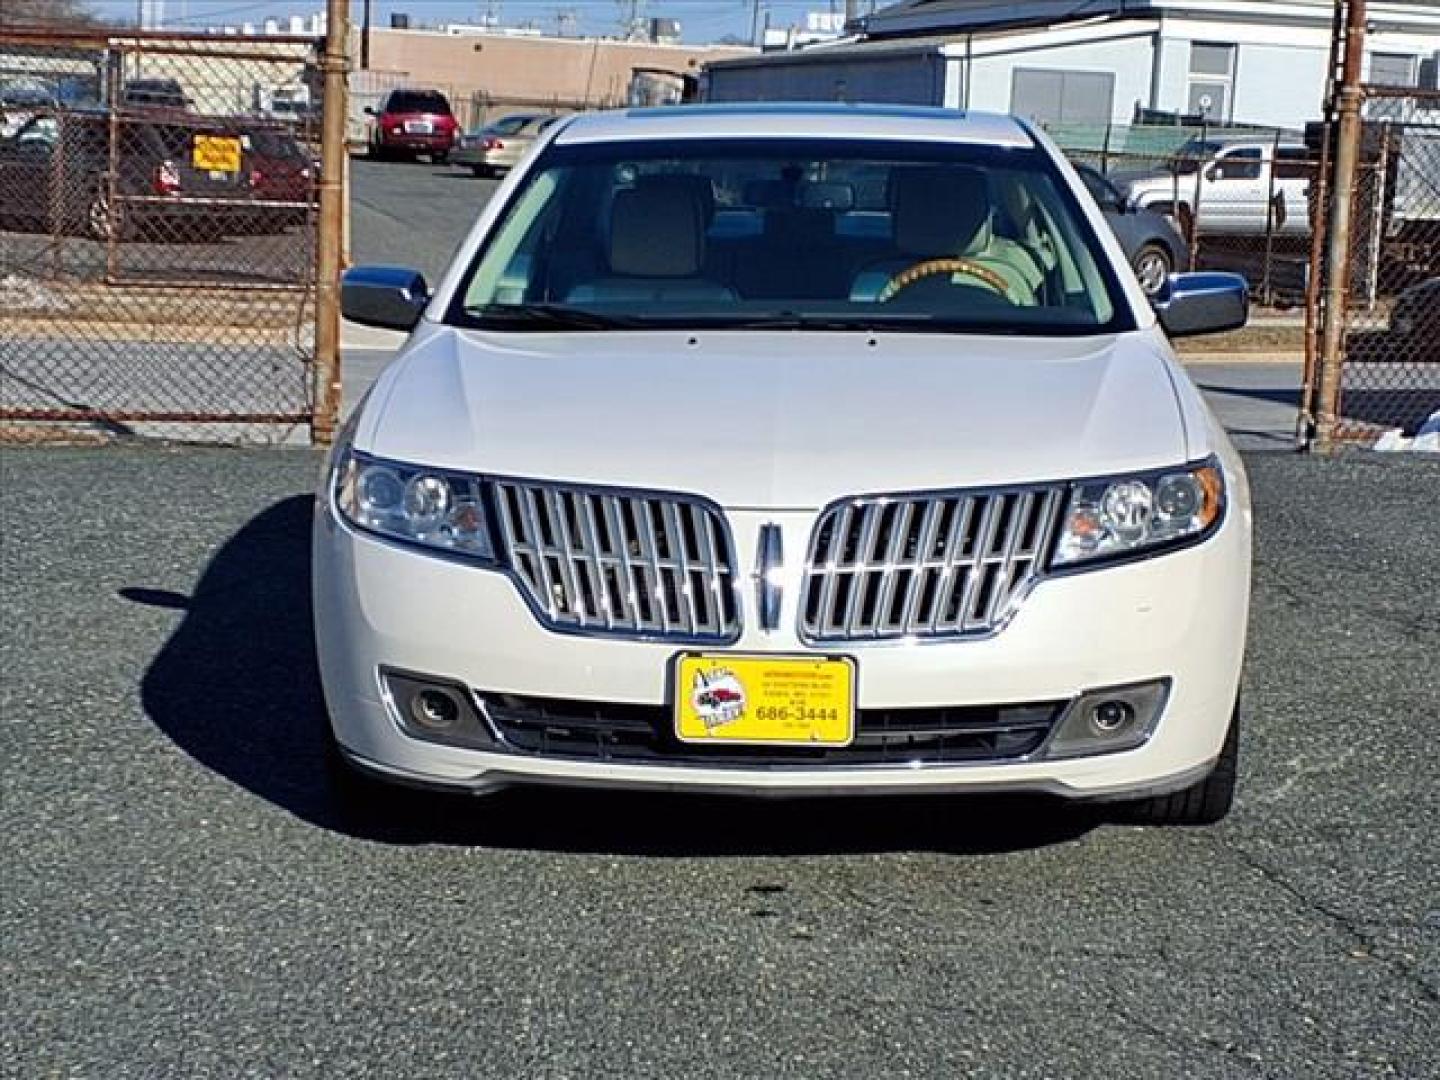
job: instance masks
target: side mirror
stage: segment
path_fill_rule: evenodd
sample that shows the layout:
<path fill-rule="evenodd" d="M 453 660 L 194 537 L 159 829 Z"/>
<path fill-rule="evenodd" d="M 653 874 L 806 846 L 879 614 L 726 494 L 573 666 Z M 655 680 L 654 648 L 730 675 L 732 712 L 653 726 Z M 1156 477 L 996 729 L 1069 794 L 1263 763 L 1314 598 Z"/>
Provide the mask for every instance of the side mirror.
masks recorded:
<path fill-rule="evenodd" d="M 379 115 L 373 106 L 365 106 L 363 109 L 363 114 L 371 116 L 377 116 Z"/>
<path fill-rule="evenodd" d="M 1220 164 L 1215 163 L 1208 166 L 1205 170 L 1204 177 L 1207 181 L 1214 182 L 1220 179 L 1223 175 L 1223 169 Z"/>
<path fill-rule="evenodd" d="M 1238 274 L 1215 272 L 1172 274 L 1151 300 L 1162 327 L 1171 338 L 1227 331 L 1244 327 L 1248 317 L 1248 283 Z"/>
<path fill-rule="evenodd" d="M 388 329 L 407 331 L 414 329 L 430 299 L 430 291 L 423 275 L 412 269 L 398 267 L 371 266 L 355 268 L 346 272 L 341 278 L 341 307 L 344 317 L 358 323 Z"/>

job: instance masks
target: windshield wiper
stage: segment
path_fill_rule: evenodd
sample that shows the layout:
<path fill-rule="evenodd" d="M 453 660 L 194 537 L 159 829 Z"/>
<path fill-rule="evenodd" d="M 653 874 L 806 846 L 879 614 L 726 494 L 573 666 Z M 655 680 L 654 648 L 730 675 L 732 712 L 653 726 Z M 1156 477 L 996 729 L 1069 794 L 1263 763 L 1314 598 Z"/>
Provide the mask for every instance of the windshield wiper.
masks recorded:
<path fill-rule="evenodd" d="M 610 315 L 553 303 L 529 303 L 520 305 L 492 304 L 465 309 L 467 315 L 479 319 L 486 328 L 520 327 L 537 330 L 554 329 L 595 330 L 630 328 L 644 325 L 641 321 L 625 316 Z"/>
<path fill-rule="evenodd" d="M 876 320 L 827 315 L 813 315 L 790 311 L 782 311 L 750 317 L 724 318 L 715 322 L 715 329 L 774 329 L 860 331 L 868 331 Z"/>

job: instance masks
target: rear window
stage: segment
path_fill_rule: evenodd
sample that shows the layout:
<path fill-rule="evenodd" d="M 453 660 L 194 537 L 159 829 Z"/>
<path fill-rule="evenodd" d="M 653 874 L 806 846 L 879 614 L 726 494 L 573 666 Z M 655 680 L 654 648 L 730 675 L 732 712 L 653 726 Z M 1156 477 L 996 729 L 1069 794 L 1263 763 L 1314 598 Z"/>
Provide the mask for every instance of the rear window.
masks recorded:
<path fill-rule="evenodd" d="M 299 159 L 305 156 L 295 139 L 286 132 L 262 128 L 248 131 L 244 137 L 249 147 L 261 154 L 274 158 Z"/>
<path fill-rule="evenodd" d="M 415 91 L 400 91 L 391 94 L 387 107 L 388 112 L 411 112 L 450 115 L 451 109 L 448 100 L 439 92 Z"/>
<path fill-rule="evenodd" d="M 497 121 L 490 127 L 490 131 L 499 136 L 515 135 L 535 118 L 521 115 L 505 117 Z"/>

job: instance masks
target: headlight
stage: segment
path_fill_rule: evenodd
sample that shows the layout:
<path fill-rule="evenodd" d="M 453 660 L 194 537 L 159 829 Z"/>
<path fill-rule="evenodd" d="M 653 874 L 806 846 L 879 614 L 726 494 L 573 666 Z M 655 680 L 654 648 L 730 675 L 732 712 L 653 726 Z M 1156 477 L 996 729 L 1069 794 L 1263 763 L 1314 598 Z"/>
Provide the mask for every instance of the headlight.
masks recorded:
<path fill-rule="evenodd" d="M 477 477 L 382 460 L 347 450 L 334 471 L 333 489 L 335 504 L 342 516 L 355 527 L 395 540 L 486 561 L 495 559 L 481 484 Z"/>
<path fill-rule="evenodd" d="M 1158 472 L 1077 483 L 1072 492 L 1054 558 L 1055 567 L 1185 544 L 1205 536 L 1220 519 L 1224 506 L 1224 481 L 1220 466 L 1213 459 L 1202 464 Z"/>

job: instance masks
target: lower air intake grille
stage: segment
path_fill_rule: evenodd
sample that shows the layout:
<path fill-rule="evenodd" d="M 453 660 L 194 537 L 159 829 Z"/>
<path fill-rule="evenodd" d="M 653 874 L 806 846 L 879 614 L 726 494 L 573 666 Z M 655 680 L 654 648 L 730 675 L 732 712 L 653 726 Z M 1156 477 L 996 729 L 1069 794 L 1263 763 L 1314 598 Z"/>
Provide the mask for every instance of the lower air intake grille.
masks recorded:
<path fill-rule="evenodd" d="M 1016 760 L 1029 756 L 1042 746 L 1066 704 L 1058 701 L 997 705 L 858 710 L 855 740 L 846 747 L 772 746 L 682 743 L 674 736 L 672 712 L 664 706 L 580 701 L 481 692 L 477 697 L 502 744 L 511 752 L 548 757 L 725 768 L 776 769 L 834 766 L 873 766 L 950 765 Z"/>

